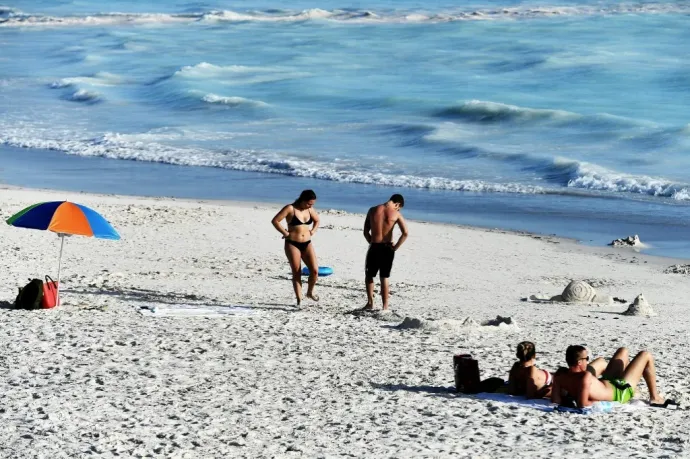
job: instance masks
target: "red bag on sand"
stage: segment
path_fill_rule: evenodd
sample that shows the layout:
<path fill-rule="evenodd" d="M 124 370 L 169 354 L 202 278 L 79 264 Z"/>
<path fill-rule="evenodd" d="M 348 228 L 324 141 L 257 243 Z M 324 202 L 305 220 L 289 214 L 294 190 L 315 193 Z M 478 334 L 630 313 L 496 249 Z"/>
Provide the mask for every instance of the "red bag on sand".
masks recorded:
<path fill-rule="evenodd" d="M 478 361 L 474 359 L 468 354 L 460 354 L 453 357 L 454 365 L 456 392 L 470 393 L 478 393 L 480 390 L 480 376 L 479 372 Z"/>
<path fill-rule="evenodd" d="M 58 283 L 49 276 L 45 276 L 45 281 L 43 285 L 43 289 L 44 293 L 41 303 L 42 308 L 47 309 L 57 306 L 58 298 L 57 300 L 58 287 Z"/>

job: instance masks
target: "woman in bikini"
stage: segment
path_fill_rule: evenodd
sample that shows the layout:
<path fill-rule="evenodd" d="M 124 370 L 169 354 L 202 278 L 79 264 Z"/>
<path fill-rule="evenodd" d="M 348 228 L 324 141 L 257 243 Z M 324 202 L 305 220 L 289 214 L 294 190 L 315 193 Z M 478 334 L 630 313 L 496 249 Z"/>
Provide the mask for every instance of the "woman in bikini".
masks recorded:
<path fill-rule="evenodd" d="M 319 216 L 313 207 L 316 201 L 316 196 L 313 190 L 304 190 L 296 201 L 283 207 L 272 220 L 273 226 L 282 234 L 285 241 L 284 249 L 292 271 L 292 282 L 297 301 L 297 306 L 300 306 L 302 298 L 301 265 L 303 260 L 310 272 L 306 297 L 316 301 L 320 300 L 314 293 L 314 289 L 318 276 L 318 265 L 314 247 L 311 240 L 319 225 Z M 287 230 L 280 224 L 284 218 L 287 222 Z"/>
<path fill-rule="evenodd" d="M 536 351 L 534 343 L 525 341 L 518 344 L 516 355 L 518 361 L 513 364 L 509 374 L 508 393 L 512 395 L 524 395 L 527 399 L 550 397 L 553 380 L 553 375 L 546 370 L 540 369 L 536 367 Z"/>

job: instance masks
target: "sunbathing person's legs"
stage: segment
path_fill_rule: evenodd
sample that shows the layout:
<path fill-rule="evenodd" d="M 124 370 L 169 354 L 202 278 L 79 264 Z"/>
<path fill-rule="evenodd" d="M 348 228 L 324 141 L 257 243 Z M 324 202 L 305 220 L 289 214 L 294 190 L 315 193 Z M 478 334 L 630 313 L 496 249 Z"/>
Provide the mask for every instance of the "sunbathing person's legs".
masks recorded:
<path fill-rule="evenodd" d="M 656 376 L 653 356 L 647 351 L 641 351 L 630 363 L 624 371 L 623 377 L 634 389 L 639 383 L 640 379 L 644 378 L 649 391 L 651 403 L 664 403 L 664 398 L 657 393 L 656 380 Z"/>
<path fill-rule="evenodd" d="M 617 350 L 606 367 L 602 374 L 605 379 L 614 378 L 624 378 L 624 373 L 629 364 L 629 352 L 627 348 L 622 347 Z"/>
<path fill-rule="evenodd" d="M 590 362 L 588 366 L 592 368 L 594 372 L 594 376 L 597 377 L 601 376 L 607 367 L 607 363 L 606 360 L 601 357 L 599 357 Z"/>

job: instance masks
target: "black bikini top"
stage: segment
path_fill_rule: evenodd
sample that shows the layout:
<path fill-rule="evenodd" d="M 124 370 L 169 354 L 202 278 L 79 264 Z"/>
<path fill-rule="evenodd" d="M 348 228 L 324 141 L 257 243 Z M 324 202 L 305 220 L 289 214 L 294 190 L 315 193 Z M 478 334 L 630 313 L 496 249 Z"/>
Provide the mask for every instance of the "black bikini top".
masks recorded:
<path fill-rule="evenodd" d="M 293 216 L 289 223 L 289 227 L 290 226 L 309 225 L 313 223 L 313 220 L 310 213 L 310 215 L 309 220 L 306 222 L 302 222 L 302 221 L 298 219 L 295 213 L 293 213 Z"/>

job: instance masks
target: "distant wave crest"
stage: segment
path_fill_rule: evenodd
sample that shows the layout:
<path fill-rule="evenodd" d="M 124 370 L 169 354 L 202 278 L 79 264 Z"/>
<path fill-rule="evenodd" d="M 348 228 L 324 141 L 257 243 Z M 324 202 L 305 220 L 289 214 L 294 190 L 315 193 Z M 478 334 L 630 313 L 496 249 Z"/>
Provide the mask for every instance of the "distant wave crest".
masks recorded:
<path fill-rule="evenodd" d="M 0 7 L 0 27 L 57 26 L 101 26 L 125 24 L 179 23 L 206 22 L 220 23 L 225 22 L 297 22 L 321 20 L 351 23 L 441 23 L 459 21 L 498 20 L 513 20 L 570 16 L 598 16 L 628 14 L 686 14 L 690 12 L 690 3 L 624 3 L 616 5 L 598 6 L 579 5 L 575 6 L 553 6 L 531 7 L 527 6 L 470 10 L 456 9 L 440 12 L 397 10 L 377 12 L 365 9 L 357 10 L 325 10 L 317 8 L 297 11 L 281 10 L 253 11 L 214 10 L 203 12 L 179 14 L 153 13 L 104 13 L 81 16 L 55 16 L 27 14 L 9 7 Z"/>
<path fill-rule="evenodd" d="M 580 119 L 583 116 L 575 113 L 560 110 L 540 109 L 535 109 L 522 107 L 500 103 L 476 100 L 471 100 L 436 111 L 434 115 L 438 117 L 450 119 L 460 119 L 472 122 L 483 122 L 487 123 L 505 121 L 521 122 L 538 121 L 571 121 Z"/>
<path fill-rule="evenodd" d="M 123 78 L 115 74 L 104 72 L 98 72 L 92 76 L 74 77 L 63 78 L 52 83 L 50 86 L 55 89 L 78 86 L 80 85 L 101 86 L 112 86 L 120 84 L 124 81 Z"/>
<path fill-rule="evenodd" d="M 185 79 L 208 80 L 212 79 L 221 84 L 228 85 L 237 85 L 258 84 L 302 78 L 309 75 L 307 72 L 298 72 L 293 70 L 276 67 L 246 66 L 238 65 L 220 66 L 206 62 L 202 62 L 195 65 L 185 66 L 174 72 L 171 76 L 172 78 Z M 166 77 L 160 80 L 163 81 L 171 77 Z"/>
<path fill-rule="evenodd" d="M 73 93 L 68 99 L 77 102 L 95 103 L 101 100 L 101 95 L 96 92 L 82 89 Z"/>
<path fill-rule="evenodd" d="M 222 105 L 235 107 L 239 106 L 260 107 L 266 107 L 269 105 L 264 102 L 235 96 L 222 96 L 210 93 L 202 97 L 203 101 L 210 104 Z"/>
<path fill-rule="evenodd" d="M 561 110 L 524 107 L 496 102 L 476 100 L 464 101 L 435 110 L 430 114 L 435 117 L 451 121 L 459 120 L 463 122 L 484 124 L 501 123 L 529 124 L 534 123 L 548 123 L 554 125 L 566 125 L 570 123 L 586 124 L 595 129 L 600 129 L 604 127 L 616 127 L 621 128 L 636 127 L 657 128 L 656 124 L 645 120 L 628 118 L 605 113 L 583 114 Z"/>

